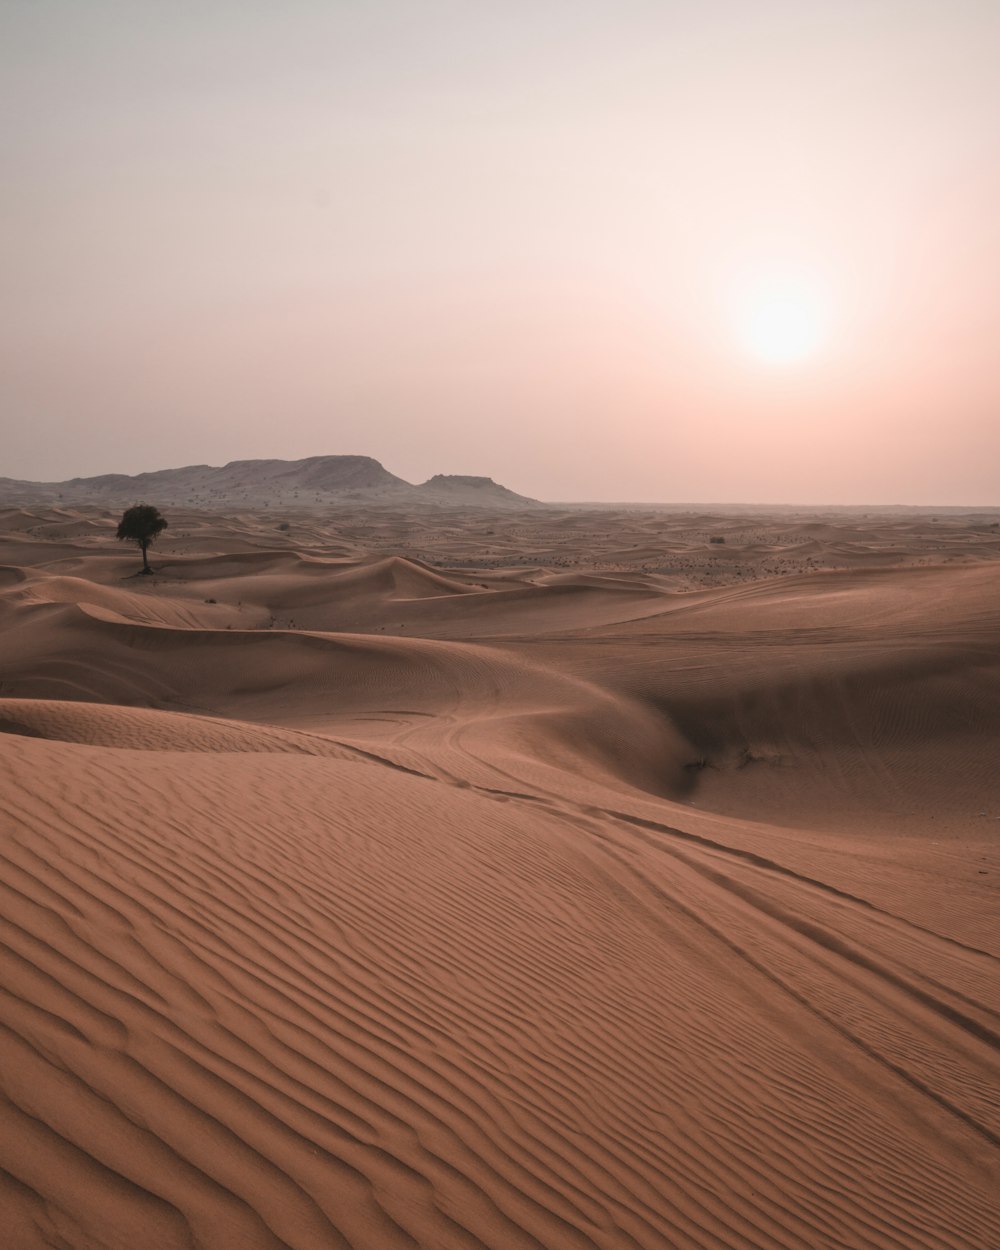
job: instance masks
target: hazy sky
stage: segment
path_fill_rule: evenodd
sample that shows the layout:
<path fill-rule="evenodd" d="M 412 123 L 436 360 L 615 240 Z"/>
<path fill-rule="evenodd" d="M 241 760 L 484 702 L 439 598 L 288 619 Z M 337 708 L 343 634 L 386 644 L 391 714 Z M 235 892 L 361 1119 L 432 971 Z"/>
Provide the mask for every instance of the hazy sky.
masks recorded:
<path fill-rule="evenodd" d="M 549 499 L 1000 504 L 1000 3 L 996 0 L 452 0 L 61 0 L 2 0 L 0 11 L 2 270 L 0 277 L 0 475 L 42 479 L 258 457 L 362 452 L 412 481 L 440 472 L 488 474 L 519 491 Z"/>

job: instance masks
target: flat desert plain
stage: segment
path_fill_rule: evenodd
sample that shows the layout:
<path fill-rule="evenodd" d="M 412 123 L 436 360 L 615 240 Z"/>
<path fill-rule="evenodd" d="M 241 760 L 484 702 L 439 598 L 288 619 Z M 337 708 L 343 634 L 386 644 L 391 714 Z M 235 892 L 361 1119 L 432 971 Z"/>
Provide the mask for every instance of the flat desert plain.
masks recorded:
<path fill-rule="evenodd" d="M 522 512 L 382 509 L 230 514 L 174 510 L 144 578 L 137 550 L 114 542 L 117 512 L 48 508 L 0 510 L 0 849 L 3 861 L 1 1241 L 13 1250 L 465 1250 L 936 1248 L 995 1250 L 1000 1244 L 1000 533 L 996 514 L 669 512 L 553 507 Z"/>

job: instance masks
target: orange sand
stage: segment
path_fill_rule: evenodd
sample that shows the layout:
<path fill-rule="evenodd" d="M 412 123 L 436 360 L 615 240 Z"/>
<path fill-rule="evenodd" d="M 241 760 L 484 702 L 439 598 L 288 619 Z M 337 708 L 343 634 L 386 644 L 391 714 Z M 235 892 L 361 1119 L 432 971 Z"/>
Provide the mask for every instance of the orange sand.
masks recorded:
<path fill-rule="evenodd" d="M 1000 1243 L 1000 924 L 1000 535 L 990 516 L 706 516 L 555 509 L 525 513 L 374 508 L 364 513 L 175 514 L 142 579 L 137 553 L 113 542 L 115 515 L 90 508 L 0 510 L 0 887 L 3 895 L 0 1240 L 14 1250 L 326 1250 L 856 1248 L 996 1250 Z"/>

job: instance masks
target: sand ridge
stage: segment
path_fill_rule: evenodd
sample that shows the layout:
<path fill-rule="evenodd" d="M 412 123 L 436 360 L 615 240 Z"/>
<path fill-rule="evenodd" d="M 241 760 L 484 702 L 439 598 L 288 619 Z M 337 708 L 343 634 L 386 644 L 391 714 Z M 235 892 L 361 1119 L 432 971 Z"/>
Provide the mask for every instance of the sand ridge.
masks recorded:
<path fill-rule="evenodd" d="M 146 579 L 100 509 L 0 510 L 0 846 L 4 923 L 1 1218 L 13 1247 L 568 1247 L 993 1247 L 1000 1243 L 1000 932 L 996 926 L 1000 831 L 1000 541 L 989 517 L 692 515 L 551 509 L 547 512 L 188 513 L 173 520 Z"/>

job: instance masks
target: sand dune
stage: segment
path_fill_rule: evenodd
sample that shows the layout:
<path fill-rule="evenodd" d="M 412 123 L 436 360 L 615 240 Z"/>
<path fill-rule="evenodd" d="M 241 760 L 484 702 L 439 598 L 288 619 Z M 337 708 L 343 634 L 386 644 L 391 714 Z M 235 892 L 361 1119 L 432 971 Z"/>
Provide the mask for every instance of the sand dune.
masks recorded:
<path fill-rule="evenodd" d="M 423 514 L 184 514 L 174 518 L 146 579 L 99 510 L 0 510 L 0 844 L 4 961 L 0 1225 L 13 1248 L 453 1248 L 994 1248 L 1000 1244 L 1000 929 L 997 924 L 1000 829 L 1000 539 L 989 516 L 859 518 L 594 512 Z"/>

